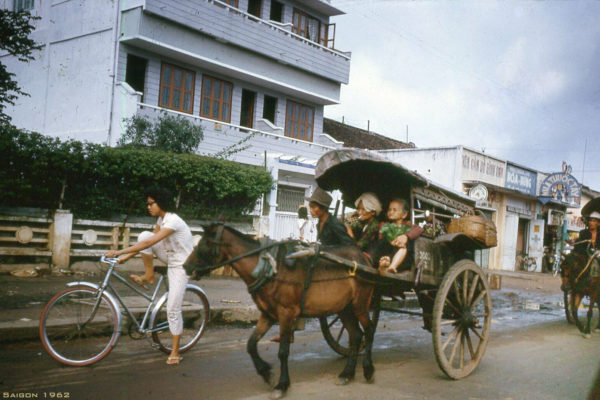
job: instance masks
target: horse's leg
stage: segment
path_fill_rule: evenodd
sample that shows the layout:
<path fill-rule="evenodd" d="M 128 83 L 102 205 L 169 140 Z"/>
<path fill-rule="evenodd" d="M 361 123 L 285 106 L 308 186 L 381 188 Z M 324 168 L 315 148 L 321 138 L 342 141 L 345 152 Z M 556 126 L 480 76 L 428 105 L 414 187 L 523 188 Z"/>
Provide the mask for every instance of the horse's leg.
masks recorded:
<path fill-rule="evenodd" d="M 362 311 L 357 317 L 360 323 L 363 328 L 365 336 L 365 354 L 363 360 L 363 372 L 364 376 L 368 383 L 373 383 L 374 367 L 372 357 L 372 348 L 374 340 L 374 336 L 375 330 L 373 322 L 370 319 L 368 311 Z"/>
<path fill-rule="evenodd" d="M 359 326 L 358 321 L 350 305 L 349 304 L 339 315 L 341 320 L 349 335 L 349 345 L 350 351 L 345 368 L 339 375 L 339 385 L 344 385 L 350 382 L 354 377 L 358 357 L 358 353 L 362 337 L 362 333 Z"/>
<path fill-rule="evenodd" d="M 278 355 L 280 362 L 280 378 L 278 384 L 274 387 L 274 391 L 270 397 L 272 399 L 278 399 L 284 396 L 290 385 L 290 382 L 288 366 L 288 361 L 291 338 L 293 333 L 293 327 L 296 316 L 287 309 L 278 309 L 279 322 L 280 328 L 280 339 Z"/>
<path fill-rule="evenodd" d="M 273 321 L 268 317 L 263 314 L 261 314 L 256 326 L 247 343 L 247 350 L 251 357 L 254 365 L 259 375 L 264 379 L 267 384 L 270 384 L 271 372 L 271 366 L 267 363 L 258 355 L 257 344 L 260 340 L 273 324 Z"/>

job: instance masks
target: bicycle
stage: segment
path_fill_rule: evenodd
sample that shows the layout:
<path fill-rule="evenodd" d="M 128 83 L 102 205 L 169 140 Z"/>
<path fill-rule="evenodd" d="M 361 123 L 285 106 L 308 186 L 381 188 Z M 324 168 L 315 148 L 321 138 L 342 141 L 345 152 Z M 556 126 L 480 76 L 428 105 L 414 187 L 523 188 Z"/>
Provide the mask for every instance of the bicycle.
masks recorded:
<path fill-rule="evenodd" d="M 39 330 L 41 340 L 47 352 L 57 361 L 70 366 L 84 366 L 96 363 L 108 355 L 120 337 L 122 321 L 120 303 L 130 320 L 128 334 L 133 339 L 153 337 L 151 345 L 168 354 L 171 350 L 171 336 L 168 330 L 166 307 L 168 292 L 168 287 L 165 277 L 168 267 L 154 267 L 160 275 L 151 296 L 135 287 L 115 270 L 118 265 L 118 258 L 107 258 L 102 255 L 100 262 L 110 265 L 100 285 L 90 282 L 80 281 L 68 283 L 68 288 L 56 294 L 48 303 L 41 314 Z M 196 285 L 188 284 L 185 293 L 182 308 L 184 328 L 180 341 L 180 352 L 185 352 L 194 346 L 202 335 L 209 319 L 210 309 L 208 300 L 204 291 Z M 140 323 L 110 282 L 113 277 L 125 284 L 127 287 L 146 299 L 149 303 Z M 158 299 L 159 289 L 164 286 L 166 292 Z"/>
<path fill-rule="evenodd" d="M 516 255 L 515 268 L 516 271 L 520 270 L 527 271 L 531 272 L 537 270 L 537 261 L 535 257 L 530 257 L 524 253 Z"/>

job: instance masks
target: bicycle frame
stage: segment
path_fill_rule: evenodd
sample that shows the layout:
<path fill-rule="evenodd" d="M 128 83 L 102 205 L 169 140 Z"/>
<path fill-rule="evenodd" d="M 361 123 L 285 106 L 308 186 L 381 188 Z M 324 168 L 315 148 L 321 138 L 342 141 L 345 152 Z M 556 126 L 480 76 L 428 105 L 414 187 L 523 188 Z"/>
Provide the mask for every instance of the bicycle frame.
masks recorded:
<path fill-rule="evenodd" d="M 163 275 L 161 274 L 157 283 L 151 296 L 143 292 L 134 286 L 125 278 L 120 275 L 115 269 L 117 264 L 107 262 L 110 265 L 101 285 L 84 281 L 77 281 L 68 283 L 67 287 L 80 286 L 86 286 L 98 290 L 98 292 L 93 310 L 87 321 L 82 324 L 83 327 L 94 317 L 99 307 L 103 293 L 107 295 L 119 312 L 119 325 L 121 313 L 119 307 L 119 302 L 131 320 L 136 326 L 139 333 L 146 334 L 162 330 L 166 327 L 160 326 L 154 329 L 146 329 L 145 327 L 148 322 L 151 311 L 155 305 L 160 288 L 164 282 L 165 289 L 168 293 L 168 285 Z M 112 284 L 110 278 L 113 276 L 140 296 L 150 302 L 146 308 L 141 324 L 133 314 L 115 288 Z"/>

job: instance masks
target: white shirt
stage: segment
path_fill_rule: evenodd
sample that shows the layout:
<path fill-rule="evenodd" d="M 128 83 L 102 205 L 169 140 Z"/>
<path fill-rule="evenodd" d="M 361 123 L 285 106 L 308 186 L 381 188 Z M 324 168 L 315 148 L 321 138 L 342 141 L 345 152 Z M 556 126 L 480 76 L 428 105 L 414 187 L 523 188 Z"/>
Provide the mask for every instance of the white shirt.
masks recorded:
<path fill-rule="evenodd" d="M 162 240 L 167 256 L 167 261 L 168 267 L 175 267 L 182 266 L 192 252 L 194 247 L 191 231 L 188 225 L 175 213 L 167 212 L 163 218 L 159 217 L 157 221 L 157 226 L 160 228 L 167 228 L 175 231 Z"/>

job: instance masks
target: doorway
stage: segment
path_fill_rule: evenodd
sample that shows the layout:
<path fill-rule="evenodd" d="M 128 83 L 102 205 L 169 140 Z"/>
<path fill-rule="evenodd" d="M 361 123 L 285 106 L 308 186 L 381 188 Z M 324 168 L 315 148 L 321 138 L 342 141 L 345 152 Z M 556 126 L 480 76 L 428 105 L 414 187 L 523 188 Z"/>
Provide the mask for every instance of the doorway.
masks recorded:
<path fill-rule="evenodd" d="M 253 128 L 254 110 L 254 106 L 255 102 L 256 94 L 255 92 L 249 90 L 243 89 L 242 91 L 241 108 L 240 125 L 246 127 Z"/>

